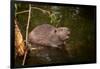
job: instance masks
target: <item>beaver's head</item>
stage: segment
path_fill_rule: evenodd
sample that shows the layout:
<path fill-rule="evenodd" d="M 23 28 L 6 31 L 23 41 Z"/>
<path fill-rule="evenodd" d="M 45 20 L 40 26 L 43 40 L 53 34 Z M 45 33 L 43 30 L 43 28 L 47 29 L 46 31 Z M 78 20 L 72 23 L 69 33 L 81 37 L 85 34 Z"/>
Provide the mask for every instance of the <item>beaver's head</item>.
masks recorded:
<path fill-rule="evenodd" d="M 60 27 L 55 30 L 56 35 L 61 39 L 59 40 L 65 40 L 69 38 L 70 32 L 69 28 L 65 27 Z"/>

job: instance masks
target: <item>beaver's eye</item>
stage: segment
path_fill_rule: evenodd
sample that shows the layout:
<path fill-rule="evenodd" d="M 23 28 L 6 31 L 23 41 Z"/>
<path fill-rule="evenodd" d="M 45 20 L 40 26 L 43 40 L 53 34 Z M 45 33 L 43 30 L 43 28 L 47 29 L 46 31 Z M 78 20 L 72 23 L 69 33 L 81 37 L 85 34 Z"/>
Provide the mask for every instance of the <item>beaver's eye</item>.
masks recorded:
<path fill-rule="evenodd" d="M 57 31 L 58 30 L 54 30 L 55 34 Z"/>

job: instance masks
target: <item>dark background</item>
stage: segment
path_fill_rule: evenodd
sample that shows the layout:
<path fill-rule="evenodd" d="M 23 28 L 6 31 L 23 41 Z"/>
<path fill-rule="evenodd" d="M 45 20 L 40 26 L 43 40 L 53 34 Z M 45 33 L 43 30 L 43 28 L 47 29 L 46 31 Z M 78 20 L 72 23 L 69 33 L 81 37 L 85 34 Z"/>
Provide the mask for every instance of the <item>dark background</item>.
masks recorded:
<path fill-rule="evenodd" d="M 32 9 L 30 25 L 29 26 L 29 32 L 35 27 L 41 24 L 46 23 L 50 24 L 57 27 L 66 27 L 70 28 L 71 34 L 69 40 L 65 41 L 67 42 L 65 46 L 67 51 L 69 54 L 71 61 L 67 63 L 70 63 L 88 63 L 95 63 L 96 61 L 96 6 L 77 5 L 54 4 L 40 3 L 34 3 L 34 2 L 30 4 L 34 7 L 37 7 L 43 9 L 52 13 L 52 15 L 49 15 L 46 13 L 41 12 L 40 10 Z M 24 14 L 20 14 L 16 15 L 17 19 L 19 22 L 19 24 L 18 24 L 21 30 L 21 32 L 25 40 L 26 27 L 27 25 L 28 13 L 22 13 Z M 17 3 L 17 9 L 15 9 L 15 13 L 26 10 L 30 9 L 29 8 L 29 3 L 25 2 L 15 2 L 16 5 Z M 52 49 L 49 51 L 44 50 L 46 51 L 45 52 L 49 53 L 47 52 L 53 51 L 54 54 L 55 52 L 55 57 L 61 56 L 63 56 L 59 58 L 61 59 L 59 60 L 66 59 L 62 54 L 58 54 L 60 53 L 60 50 L 55 49 L 55 51 Z M 32 54 L 31 57 L 28 57 L 26 63 L 26 65 L 31 63 L 31 62 L 32 60 L 32 63 L 35 58 L 32 57 Z M 19 61 L 15 61 L 16 66 L 17 65 L 21 65 L 22 58 L 21 57 L 17 59 Z M 50 55 L 51 59 L 55 59 L 51 61 L 53 61 L 55 62 L 57 58 L 52 57 L 52 55 Z M 51 62 L 42 62 L 45 64 L 49 64 Z M 62 52 L 64 53 L 63 55 L 67 55 L 67 53 L 66 52 Z M 34 62 L 39 62 L 38 59 Z M 39 59 L 42 59 L 40 56 Z M 43 60 L 45 60 L 44 57 Z M 45 54 L 44 52 L 43 54 Z M 51 52 L 50 54 L 52 54 Z M 29 59 L 31 60 L 28 60 Z"/>

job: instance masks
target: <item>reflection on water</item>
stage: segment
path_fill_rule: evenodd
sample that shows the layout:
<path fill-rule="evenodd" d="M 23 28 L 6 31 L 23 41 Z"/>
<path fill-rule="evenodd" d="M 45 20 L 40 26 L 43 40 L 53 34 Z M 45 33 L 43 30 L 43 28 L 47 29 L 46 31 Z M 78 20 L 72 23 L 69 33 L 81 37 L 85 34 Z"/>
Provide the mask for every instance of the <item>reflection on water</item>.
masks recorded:
<path fill-rule="evenodd" d="M 31 64 L 37 65 L 40 64 L 60 63 L 84 63 L 95 62 L 96 58 L 96 36 L 96 27 L 95 29 L 96 22 L 95 24 L 96 19 L 95 19 L 96 14 L 96 10 L 94 6 L 62 6 L 53 6 L 45 4 L 39 4 L 41 5 L 35 4 L 31 5 L 42 9 L 48 11 L 50 11 L 50 15 L 47 14 L 49 13 L 44 13 L 39 10 L 33 9 L 32 8 L 31 19 L 29 28 L 29 32 L 35 27 L 41 24 L 46 23 L 53 25 L 57 27 L 69 27 L 71 31 L 71 34 L 69 40 L 66 41 L 66 43 L 65 48 L 60 49 L 54 48 L 49 48 L 47 47 L 41 50 L 40 50 L 34 54 L 31 50 L 29 55 L 28 53 L 28 55 L 26 61 L 26 65 Z M 25 39 L 25 33 L 27 23 L 27 19 L 28 13 L 24 13 L 24 14 L 17 15 L 17 18 L 20 23 L 19 22 L 19 26 Z M 17 8 L 17 12 L 19 11 L 28 9 L 28 4 L 22 4 L 20 2 Z M 19 61 L 16 61 L 16 64 L 20 63 L 21 60 L 17 60 Z"/>

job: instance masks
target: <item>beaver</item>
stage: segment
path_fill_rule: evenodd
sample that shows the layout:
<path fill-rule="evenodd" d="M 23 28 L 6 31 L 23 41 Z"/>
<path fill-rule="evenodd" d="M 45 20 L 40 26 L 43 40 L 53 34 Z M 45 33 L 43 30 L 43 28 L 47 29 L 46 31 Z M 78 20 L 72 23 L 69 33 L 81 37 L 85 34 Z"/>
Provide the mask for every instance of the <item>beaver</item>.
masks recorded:
<path fill-rule="evenodd" d="M 44 24 L 40 25 L 34 28 L 29 34 L 28 39 L 30 43 L 44 46 L 59 47 L 57 46 L 64 44 L 64 41 L 69 38 L 69 34 L 70 34 L 69 28 L 65 27 L 59 27 L 57 28 L 49 24 Z"/>

